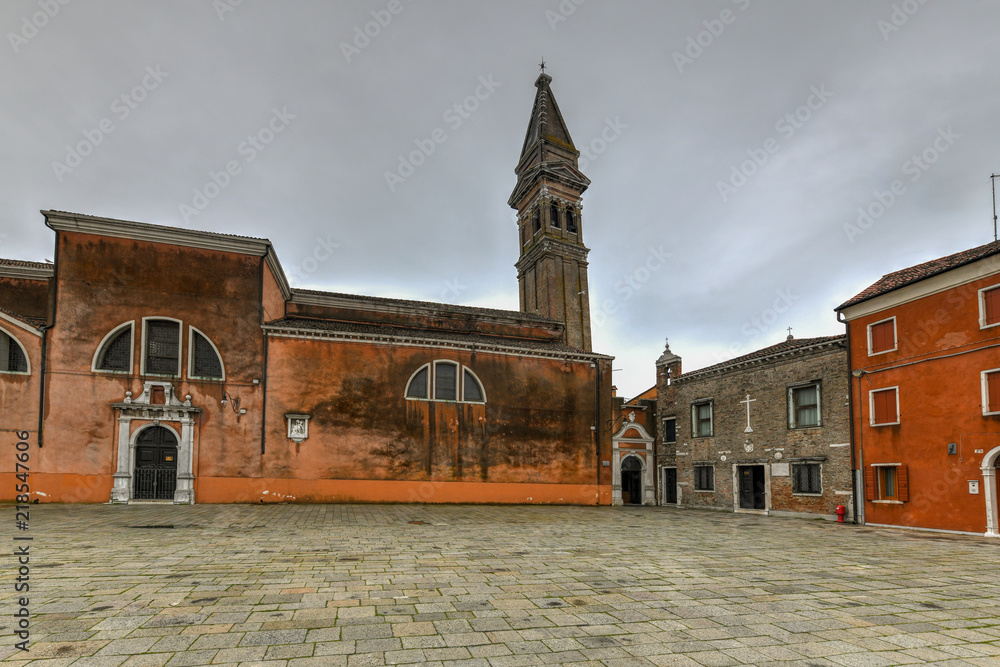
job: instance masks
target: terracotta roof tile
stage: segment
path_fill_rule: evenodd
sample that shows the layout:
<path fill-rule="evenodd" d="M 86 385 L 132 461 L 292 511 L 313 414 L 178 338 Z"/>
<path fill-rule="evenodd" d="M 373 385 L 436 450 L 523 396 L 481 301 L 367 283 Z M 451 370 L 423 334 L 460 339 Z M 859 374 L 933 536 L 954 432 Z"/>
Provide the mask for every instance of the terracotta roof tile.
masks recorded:
<path fill-rule="evenodd" d="M 18 314 L 5 308 L 0 307 L 0 312 L 36 328 L 43 326 L 46 322 L 46 320 L 42 318 L 29 317 Z"/>
<path fill-rule="evenodd" d="M 995 241 L 984 245 L 910 267 L 884 275 L 881 279 L 839 306 L 834 310 L 839 311 L 862 302 L 956 268 L 1000 253 L 1000 241 Z"/>
<path fill-rule="evenodd" d="M 22 260 L 0 258 L 0 266 L 8 266 L 21 268 L 52 269 L 54 265 L 46 262 L 37 262 Z"/>
<path fill-rule="evenodd" d="M 779 343 L 721 363 L 684 373 L 675 380 L 684 380 L 698 375 L 725 370 L 752 362 L 763 361 L 773 357 L 781 356 L 792 352 L 804 350 L 814 346 L 832 343 L 846 342 L 846 334 L 841 335 L 787 340 Z"/>

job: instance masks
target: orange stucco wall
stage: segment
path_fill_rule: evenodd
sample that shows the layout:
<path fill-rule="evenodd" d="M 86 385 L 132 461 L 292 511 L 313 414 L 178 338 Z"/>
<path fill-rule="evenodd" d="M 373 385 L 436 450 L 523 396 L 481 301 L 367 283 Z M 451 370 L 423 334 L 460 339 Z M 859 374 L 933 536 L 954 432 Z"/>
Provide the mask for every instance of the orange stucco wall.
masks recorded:
<path fill-rule="evenodd" d="M 1000 327 L 980 329 L 977 290 L 1000 282 L 1000 276 L 995 275 L 849 321 L 849 331 L 852 368 L 865 370 L 867 374 L 852 381 L 855 429 L 854 444 L 857 460 L 866 470 L 876 463 L 901 463 L 907 467 L 909 479 L 909 501 L 898 503 L 865 501 L 865 522 L 980 533 L 986 530 L 985 496 L 980 468 L 984 455 L 1000 444 L 1000 417 L 982 415 L 981 371 L 1000 367 L 1000 347 L 988 348 L 1000 343 Z M 898 385 L 900 424 L 885 426 L 870 426 L 869 391 Z M 867 346 L 867 325 L 895 315 L 898 342 L 896 351 L 869 356 Z M 970 493 L 968 481 L 980 481 L 979 495 Z M 948 443 L 956 443 L 957 454 L 948 455 Z"/>

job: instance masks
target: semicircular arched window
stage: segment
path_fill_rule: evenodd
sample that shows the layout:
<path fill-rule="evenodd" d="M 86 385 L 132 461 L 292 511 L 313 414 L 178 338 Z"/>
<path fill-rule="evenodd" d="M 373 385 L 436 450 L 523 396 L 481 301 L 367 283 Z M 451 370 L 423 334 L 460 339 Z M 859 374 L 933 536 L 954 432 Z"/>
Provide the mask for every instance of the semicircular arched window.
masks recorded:
<path fill-rule="evenodd" d="M 4 331 L 0 330 L 0 372 L 5 373 L 14 373 L 25 374 L 29 373 L 29 368 L 27 356 L 25 351 L 18 340 Z"/>
<path fill-rule="evenodd" d="M 191 336 L 189 349 L 190 353 L 189 377 L 197 379 L 224 380 L 224 367 L 220 356 L 216 347 L 208 338 L 194 327 L 190 327 Z"/>
<path fill-rule="evenodd" d="M 473 371 L 457 362 L 446 360 L 435 360 L 420 367 L 410 376 L 404 395 L 406 399 L 474 403 L 486 403 L 486 396 L 482 384 Z"/>
<path fill-rule="evenodd" d="M 94 370 L 116 372 L 131 372 L 132 368 L 133 348 L 133 322 L 128 322 L 117 327 L 107 334 L 98 349 L 94 362 Z"/>

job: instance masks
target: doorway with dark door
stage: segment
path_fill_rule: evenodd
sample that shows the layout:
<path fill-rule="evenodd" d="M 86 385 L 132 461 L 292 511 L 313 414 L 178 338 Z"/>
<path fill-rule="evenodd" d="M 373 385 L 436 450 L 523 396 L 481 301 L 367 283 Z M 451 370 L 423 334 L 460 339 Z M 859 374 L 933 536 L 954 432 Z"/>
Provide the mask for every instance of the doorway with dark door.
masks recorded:
<path fill-rule="evenodd" d="M 677 495 L 677 472 L 676 468 L 663 468 L 663 501 L 665 505 L 676 505 L 678 500 Z"/>
<path fill-rule="evenodd" d="M 634 456 L 628 456 L 622 461 L 621 468 L 621 472 L 622 500 L 623 504 L 642 504 L 642 465 L 639 459 Z"/>
<path fill-rule="evenodd" d="M 137 437 L 135 447 L 135 467 L 133 479 L 133 499 L 144 500 L 173 500 L 177 478 L 177 439 L 173 432 L 161 426 L 153 426 L 142 431 Z"/>
<path fill-rule="evenodd" d="M 750 466 L 738 466 L 738 473 L 739 505 L 740 509 L 755 510 L 766 510 L 766 482 L 764 465 L 752 465 Z"/>

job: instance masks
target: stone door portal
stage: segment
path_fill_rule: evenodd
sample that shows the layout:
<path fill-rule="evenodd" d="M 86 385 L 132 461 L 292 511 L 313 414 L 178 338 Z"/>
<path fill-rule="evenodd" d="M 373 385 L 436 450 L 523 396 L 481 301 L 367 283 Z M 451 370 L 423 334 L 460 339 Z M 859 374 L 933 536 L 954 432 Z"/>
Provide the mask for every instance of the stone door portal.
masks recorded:
<path fill-rule="evenodd" d="M 755 465 L 753 466 L 740 466 L 738 470 L 739 498 L 739 505 L 741 509 L 762 510 L 766 509 L 766 487 L 764 465 Z"/>

